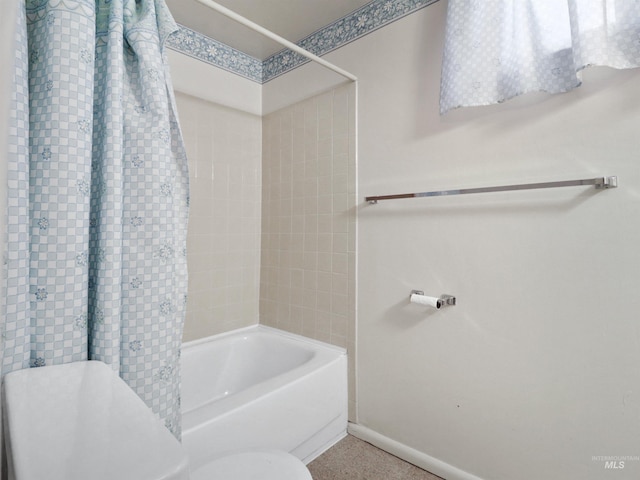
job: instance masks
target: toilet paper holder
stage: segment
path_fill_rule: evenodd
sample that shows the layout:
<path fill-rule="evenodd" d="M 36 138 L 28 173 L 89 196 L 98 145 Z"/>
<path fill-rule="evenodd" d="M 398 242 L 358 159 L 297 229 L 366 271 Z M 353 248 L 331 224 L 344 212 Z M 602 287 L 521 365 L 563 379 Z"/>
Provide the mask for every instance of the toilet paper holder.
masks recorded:
<path fill-rule="evenodd" d="M 438 308 L 446 306 L 456 306 L 456 297 L 448 294 L 443 294 L 438 297 L 439 302 L 438 303 Z M 409 296 L 410 300 L 412 295 L 425 295 L 424 291 L 418 290 L 412 290 Z"/>

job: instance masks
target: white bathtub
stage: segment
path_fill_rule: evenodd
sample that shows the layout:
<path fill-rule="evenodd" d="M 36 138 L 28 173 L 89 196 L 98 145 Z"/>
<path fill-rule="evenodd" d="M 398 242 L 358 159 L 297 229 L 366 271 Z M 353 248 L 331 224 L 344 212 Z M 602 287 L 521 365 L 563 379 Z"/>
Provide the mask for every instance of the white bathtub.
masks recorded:
<path fill-rule="evenodd" d="M 264 326 L 254 326 L 200 340 L 184 343 L 182 353 L 182 396 L 183 430 L 182 439 L 193 470 L 211 459 L 236 450 L 256 448 L 273 448 L 288 451 L 307 463 L 346 435 L 347 419 L 347 357 L 343 349 Z"/>

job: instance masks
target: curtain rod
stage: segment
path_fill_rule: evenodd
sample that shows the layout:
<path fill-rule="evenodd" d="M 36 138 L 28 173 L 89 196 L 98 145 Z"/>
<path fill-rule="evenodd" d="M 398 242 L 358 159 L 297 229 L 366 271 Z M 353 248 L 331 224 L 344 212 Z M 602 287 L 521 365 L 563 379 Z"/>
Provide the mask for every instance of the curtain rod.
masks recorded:
<path fill-rule="evenodd" d="M 196 0 L 196 1 L 249 28 L 269 38 L 291 50 L 309 59 L 314 61 L 327 68 L 352 81 L 357 81 L 357 77 L 349 72 L 344 70 L 314 54 L 304 49 L 292 42 L 259 25 L 252 21 L 221 5 L 211 0 Z"/>

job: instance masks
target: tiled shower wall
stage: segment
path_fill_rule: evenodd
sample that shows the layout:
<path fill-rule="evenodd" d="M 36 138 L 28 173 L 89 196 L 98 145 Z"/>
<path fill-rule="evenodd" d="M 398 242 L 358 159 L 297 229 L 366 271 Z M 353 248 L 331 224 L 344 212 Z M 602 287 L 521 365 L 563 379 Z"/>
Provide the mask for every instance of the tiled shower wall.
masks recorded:
<path fill-rule="evenodd" d="M 351 83 L 263 117 L 262 250 L 260 300 L 260 323 L 347 348 L 349 352 L 350 415 L 353 419 L 355 394 L 355 267 L 356 225 L 355 221 L 356 189 L 355 146 L 355 88 Z"/>
<path fill-rule="evenodd" d="M 176 92 L 176 99 L 189 161 L 190 175 L 190 215 L 187 241 L 188 249 L 189 287 L 186 319 L 183 338 L 187 341 L 258 323 L 258 308 L 260 273 L 261 158 L 262 138 L 260 117 L 228 108 Z"/>

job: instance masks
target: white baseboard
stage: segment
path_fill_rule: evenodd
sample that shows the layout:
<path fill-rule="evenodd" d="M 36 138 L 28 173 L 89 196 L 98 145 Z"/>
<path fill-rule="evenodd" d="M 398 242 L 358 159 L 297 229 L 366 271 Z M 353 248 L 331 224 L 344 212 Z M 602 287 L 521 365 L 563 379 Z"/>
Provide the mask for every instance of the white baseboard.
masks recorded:
<path fill-rule="evenodd" d="M 348 433 L 419 467 L 443 478 L 447 480 L 484 480 L 478 477 L 437 459 L 378 433 L 366 427 L 353 423 L 349 423 L 348 428 Z"/>

